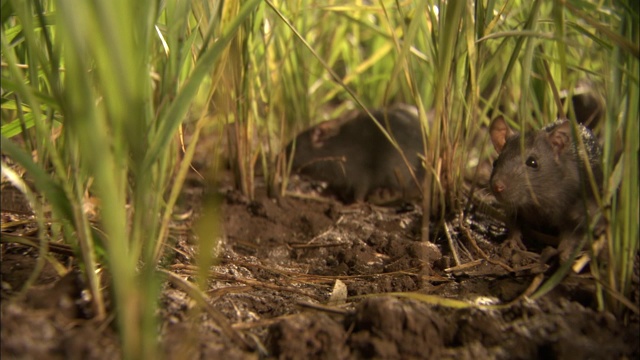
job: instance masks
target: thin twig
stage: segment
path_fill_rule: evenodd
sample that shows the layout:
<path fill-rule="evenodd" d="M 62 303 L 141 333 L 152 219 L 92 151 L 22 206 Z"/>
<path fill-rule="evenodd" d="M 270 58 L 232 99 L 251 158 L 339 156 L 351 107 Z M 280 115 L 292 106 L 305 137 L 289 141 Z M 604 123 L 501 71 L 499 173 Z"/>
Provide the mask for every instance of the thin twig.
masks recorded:
<path fill-rule="evenodd" d="M 445 233 L 456 265 L 458 266 L 462 265 L 458 255 L 457 250 L 454 245 L 453 240 L 451 234 L 451 230 L 448 224 L 448 222 L 445 222 L 444 225 L 445 229 Z"/>

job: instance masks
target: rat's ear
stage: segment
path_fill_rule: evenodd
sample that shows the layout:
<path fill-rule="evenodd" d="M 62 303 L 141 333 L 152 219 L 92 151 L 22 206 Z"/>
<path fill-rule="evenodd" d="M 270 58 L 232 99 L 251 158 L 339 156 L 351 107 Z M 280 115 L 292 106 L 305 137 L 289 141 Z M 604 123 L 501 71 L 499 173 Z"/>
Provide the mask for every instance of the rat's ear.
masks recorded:
<path fill-rule="evenodd" d="M 319 124 L 314 128 L 311 134 L 311 143 L 313 148 L 319 148 L 323 147 L 325 142 L 330 138 L 334 136 L 339 133 L 339 129 L 341 124 L 335 120 L 330 120 Z"/>
<path fill-rule="evenodd" d="M 548 134 L 548 138 L 556 154 L 560 153 L 570 145 L 571 141 L 571 121 L 565 121 L 557 126 Z"/>
<path fill-rule="evenodd" d="M 511 130 L 502 116 L 499 116 L 493 120 L 490 126 L 490 134 L 491 140 L 497 152 L 501 154 L 502 148 L 503 149 L 506 142 L 507 138 L 513 135 L 513 131 Z"/>
<path fill-rule="evenodd" d="M 325 135 L 326 132 L 323 126 L 323 124 L 320 124 L 313 128 L 313 129 L 310 135 L 311 139 L 311 144 L 313 148 L 320 148 L 324 145 Z"/>

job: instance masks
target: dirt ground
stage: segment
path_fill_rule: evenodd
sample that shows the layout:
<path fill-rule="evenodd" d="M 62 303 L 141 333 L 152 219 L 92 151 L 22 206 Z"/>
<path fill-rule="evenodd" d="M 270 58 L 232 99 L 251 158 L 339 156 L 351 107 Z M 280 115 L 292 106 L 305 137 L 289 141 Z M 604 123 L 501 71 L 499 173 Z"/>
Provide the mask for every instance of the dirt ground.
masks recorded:
<path fill-rule="evenodd" d="M 553 268 L 541 274 L 536 258 L 500 246 L 506 230 L 501 223 L 473 209 L 448 219 L 445 225 L 433 224 L 429 232 L 430 243 L 421 241 L 421 207 L 409 204 L 383 208 L 363 204 L 346 206 L 313 193 L 297 191 L 306 183 L 292 181 L 292 195 L 275 200 L 267 197 L 260 186 L 253 202 L 230 187 L 228 181 L 217 187 L 206 189 L 197 181 L 187 185 L 182 207 L 200 212 L 203 197 L 221 199 L 223 235 L 216 238 L 218 262 L 211 269 L 208 284 L 208 306 L 203 310 L 194 298 L 174 282 L 165 283 L 159 303 L 159 342 L 167 359 L 362 359 L 632 359 L 640 357 L 640 334 L 637 314 L 623 320 L 595 310 L 595 283 L 588 271 L 565 279 L 563 283 L 541 299 L 532 301 L 521 295 L 543 275 L 548 278 Z M 36 249 L 3 240 L 1 251 L 2 299 L 1 355 L 3 359 L 120 359 L 119 348 L 113 317 L 101 323 L 92 320 L 81 279 L 75 270 L 61 278 L 48 262 L 35 283 L 22 298 L 14 298 L 33 271 L 38 254 Z M 191 230 L 193 217 L 175 224 L 174 234 L 176 254 L 168 270 L 190 281 L 196 272 L 194 264 L 198 242 Z M 32 236 L 34 225 L 19 225 L 31 216 L 9 187 L 3 190 L 2 234 Z M 75 262 L 64 247 L 52 249 L 60 263 L 75 269 Z M 636 265 L 633 301 L 638 304 L 638 269 Z"/>

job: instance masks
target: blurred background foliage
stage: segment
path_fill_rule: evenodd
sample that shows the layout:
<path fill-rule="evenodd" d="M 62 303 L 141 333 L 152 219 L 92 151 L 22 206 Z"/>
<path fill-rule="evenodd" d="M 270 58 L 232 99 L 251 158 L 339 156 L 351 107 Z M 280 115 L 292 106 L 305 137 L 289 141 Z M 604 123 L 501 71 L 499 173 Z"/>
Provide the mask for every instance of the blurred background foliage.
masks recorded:
<path fill-rule="evenodd" d="M 225 147 L 214 148 L 209 181 L 214 181 L 223 163 L 218 154 L 224 153 L 233 173 L 236 187 L 253 198 L 255 172 L 261 170 L 272 197 L 286 194 L 287 162 L 279 151 L 300 130 L 353 109 L 382 107 L 400 102 L 417 105 L 424 128 L 427 176 L 424 183 L 424 229 L 466 203 L 465 174 L 493 155 L 484 130 L 493 116 L 501 112 L 516 128 L 535 129 L 557 117 L 560 92 L 588 83 L 605 108 L 605 117 L 595 126 L 604 146 L 605 187 L 600 202 L 606 222 L 610 261 L 596 271 L 599 280 L 601 305 L 623 315 L 622 294 L 627 294 L 638 245 L 638 56 L 638 4 L 634 1 L 433 1 L 306 1 L 214 1 L 93 0 L 81 2 L 1 0 L 2 83 L 1 94 L 3 174 L 12 172 L 4 156 L 24 167 L 27 180 L 12 176 L 13 183 L 39 195 L 32 205 L 52 229 L 40 228 L 41 241 L 65 241 L 76 248 L 93 295 L 96 317 L 106 317 L 100 269 L 108 271 L 125 357 L 155 357 L 155 309 L 162 277 L 156 270 L 165 253 L 169 222 L 200 135 L 220 137 Z M 87 210 L 88 200 L 99 199 L 99 216 Z M 202 217 L 217 214 L 215 201 Z M 209 246 L 214 240 L 201 234 L 200 239 Z M 190 136 L 187 144 L 180 135 L 186 128 Z M 213 260 L 204 255 L 199 264 L 207 264 Z M 573 114 L 567 103 L 562 112 Z"/>

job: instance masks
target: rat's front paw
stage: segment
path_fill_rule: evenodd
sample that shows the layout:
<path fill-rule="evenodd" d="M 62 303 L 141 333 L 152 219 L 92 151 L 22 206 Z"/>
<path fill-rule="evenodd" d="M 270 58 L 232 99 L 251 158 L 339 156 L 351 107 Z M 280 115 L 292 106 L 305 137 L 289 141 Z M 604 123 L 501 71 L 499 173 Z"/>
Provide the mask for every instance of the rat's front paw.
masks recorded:
<path fill-rule="evenodd" d="M 381 187 L 371 191 L 367 198 L 367 202 L 377 205 L 381 205 L 381 206 L 393 204 L 398 202 L 402 200 L 402 192 L 396 189 L 389 188 L 385 187 Z"/>
<path fill-rule="evenodd" d="M 544 249 L 543 250 L 540 255 L 540 264 L 543 265 L 548 264 L 552 259 L 558 255 L 559 255 L 559 251 L 553 247 L 549 246 Z"/>
<path fill-rule="evenodd" d="M 515 232 L 510 235 L 500 246 L 499 250 L 502 257 L 507 258 L 512 257 L 514 253 L 519 252 L 526 252 L 526 246 L 522 242 L 521 237 L 519 232 Z"/>
<path fill-rule="evenodd" d="M 572 254 L 581 243 L 581 238 L 572 234 L 566 235 L 566 234 L 561 236 L 561 238 L 557 248 L 558 256 L 560 264 L 564 264 L 568 261 L 572 261 L 573 259 L 571 256 Z"/>
<path fill-rule="evenodd" d="M 537 262 L 539 257 L 539 255 L 535 253 L 527 251 L 527 249 L 521 239 L 519 231 L 518 233 L 512 235 L 500 245 L 499 251 L 502 257 L 513 265 L 516 266 L 523 266 L 531 263 L 532 261 Z"/>

